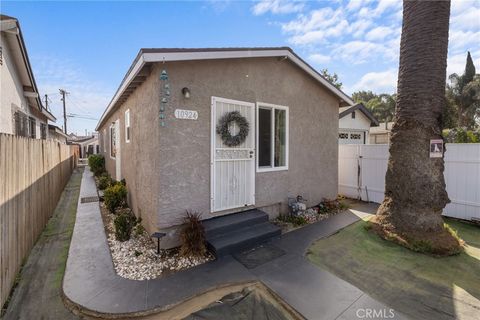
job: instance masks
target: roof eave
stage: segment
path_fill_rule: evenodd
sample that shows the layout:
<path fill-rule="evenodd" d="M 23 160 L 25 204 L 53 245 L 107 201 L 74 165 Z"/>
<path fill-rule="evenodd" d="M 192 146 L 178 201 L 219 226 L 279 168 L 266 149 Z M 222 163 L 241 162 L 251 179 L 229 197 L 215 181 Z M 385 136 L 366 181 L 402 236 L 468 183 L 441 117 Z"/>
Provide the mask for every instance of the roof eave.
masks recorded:
<path fill-rule="evenodd" d="M 289 59 L 319 82 L 337 97 L 342 102 L 353 105 L 354 103 L 350 97 L 327 80 L 311 66 L 298 56 L 289 47 L 283 47 L 279 48 L 240 49 L 224 50 L 219 49 L 213 50 L 187 50 L 157 51 L 154 49 L 141 49 L 128 71 L 112 99 L 107 107 L 104 111 L 96 127 L 97 132 L 103 124 L 107 117 L 114 108 L 120 97 L 133 79 L 142 69 L 148 63 L 175 61 L 224 59 L 259 57 L 285 57 Z"/>

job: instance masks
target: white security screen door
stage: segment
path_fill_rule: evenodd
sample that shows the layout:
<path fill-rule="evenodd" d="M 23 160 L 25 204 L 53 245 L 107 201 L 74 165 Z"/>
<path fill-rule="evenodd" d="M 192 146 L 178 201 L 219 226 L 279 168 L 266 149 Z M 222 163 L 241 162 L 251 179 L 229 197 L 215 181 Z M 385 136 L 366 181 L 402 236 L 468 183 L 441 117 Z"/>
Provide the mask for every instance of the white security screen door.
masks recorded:
<path fill-rule="evenodd" d="M 251 103 L 220 98 L 216 97 L 212 97 L 212 118 L 211 133 L 212 137 L 211 164 L 211 211 L 213 212 L 253 205 L 255 202 L 254 196 L 255 192 L 255 105 Z M 228 113 L 234 111 L 238 111 L 242 116 L 246 118 L 249 124 L 249 131 L 245 141 L 236 146 L 230 147 L 225 145 L 220 135 L 215 131 L 221 117 Z M 229 126 L 230 135 L 235 136 L 239 131 L 239 127 L 235 122 L 231 122 Z"/>

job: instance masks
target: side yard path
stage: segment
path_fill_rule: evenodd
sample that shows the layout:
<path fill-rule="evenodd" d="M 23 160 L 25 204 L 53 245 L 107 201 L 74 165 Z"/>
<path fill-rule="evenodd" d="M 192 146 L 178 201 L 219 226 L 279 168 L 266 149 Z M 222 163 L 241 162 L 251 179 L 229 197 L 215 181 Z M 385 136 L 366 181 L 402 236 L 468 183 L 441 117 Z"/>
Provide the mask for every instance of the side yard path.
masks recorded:
<path fill-rule="evenodd" d="M 206 292 L 234 284 L 261 282 L 307 319 L 353 319 L 358 308 L 381 309 L 388 308 L 359 289 L 334 275 L 311 264 L 305 257 L 306 250 L 314 240 L 331 235 L 360 219 L 351 209 L 330 218 L 289 233 L 269 244 L 284 252 L 280 257 L 271 259 L 255 267 L 248 269 L 234 257 L 229 256 L 171 275 L 151 280 L 137 281 L 125 279 L 115 273 L 103 226 L 98 202 L 93 203 L 79 203 L 75 227 L 69 254 L 63 287 L 66 298 L 72 306 L 86 314 L 112 318 L 122 315 L 139 315 L 163 311 Z M 96 188 L 92 174 L 87 167 L 84 173 L 81 189 L 81 197 L 96 196 Z M 405 318 L 399 313 L 395 312 L 394 320 Z M 359 210 L 375 210 L 367 206 Z"/>
<path fill-rule="evenodd" d="M 62 301 L 61 288 L 71 237 L 73 231 L 83 168 L 76 168 L 73 173 L 61 196 L 54 213 L 32 250 L 19 276 L 20 280 L 11 297 L 4 319 L 79 319 L 67 309 Z"/>

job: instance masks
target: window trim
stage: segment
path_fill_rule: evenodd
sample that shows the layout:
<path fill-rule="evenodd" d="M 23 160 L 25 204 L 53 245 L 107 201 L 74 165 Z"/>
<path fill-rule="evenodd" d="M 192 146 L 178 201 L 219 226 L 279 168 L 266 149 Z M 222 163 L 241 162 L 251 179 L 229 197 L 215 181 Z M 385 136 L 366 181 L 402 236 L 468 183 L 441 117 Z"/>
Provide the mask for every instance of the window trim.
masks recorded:
<path fill-rule="evenodd" d="M 285 106 L 267 103 L 261 102 L 256 102 L 256 125 L 256 154 L 257 152 L 255 163 L 256 161 L 256 172 L 260 172 L 287 171 L 289 168 L 289 107 Z M 272 110 L 271 115 L 271 119 L 272 123 L 271 128 L 272 132 L 271 137 L 272 137 L 271 142 L 271 161 L 272 167 L 260 167 L 258 154 L 259 148 L 259 110 L 260 108 Z M 275 125 L 275 109 L 282 110 L 286 111 L 286 128 L 285 133 L 286 137 L 285 156 L 285 166 L 277 167 L 274 166 L 275 148 L 275 141 L 274 137 Z"/>
<path fill-rule="evenodd" d="M 114 123 L 113 121 L 109 128 L 109 155 L 111 159 L 116 160 L 116 152 L 114 157 L 113 155 L 112 157 L 112 128 L 115 129 L 116 121 Z M 115 132 L 115 139 L 117 139 L 117 132 Z"/>
<path fill-rule="evenodd" d="M 106 153 L 107 151 L 107 130 L 108 129 L 104 128 L 103 133 L 103 152 Z"/>
<path fill-rule="evenodd" d="M 124 124 L 125 126 L 125 141 L 126 143 L 130 143 L 131 139 L 131 136 L 129 139 L 128 134 L 130 128 L 131 130 L 131 124 L 130 109 L 127 109 L 125 112 Z M 127 114 L 128 116 L 128 127 L 127 124 Z"/>

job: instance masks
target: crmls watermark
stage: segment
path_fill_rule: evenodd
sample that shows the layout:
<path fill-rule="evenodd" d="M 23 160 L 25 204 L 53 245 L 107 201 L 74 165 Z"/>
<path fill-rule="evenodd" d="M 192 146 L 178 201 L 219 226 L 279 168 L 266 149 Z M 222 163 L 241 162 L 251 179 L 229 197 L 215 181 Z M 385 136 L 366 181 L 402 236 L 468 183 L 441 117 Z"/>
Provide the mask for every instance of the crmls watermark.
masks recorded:
<path fill-rule="evenodd" d="M 361 309 L 357 309 L 356 314 L 357 318 L 362 319 L 392 319 L 396 316 L 393 309 L 381 309 L 363 308 L 359 308 Z"/>

